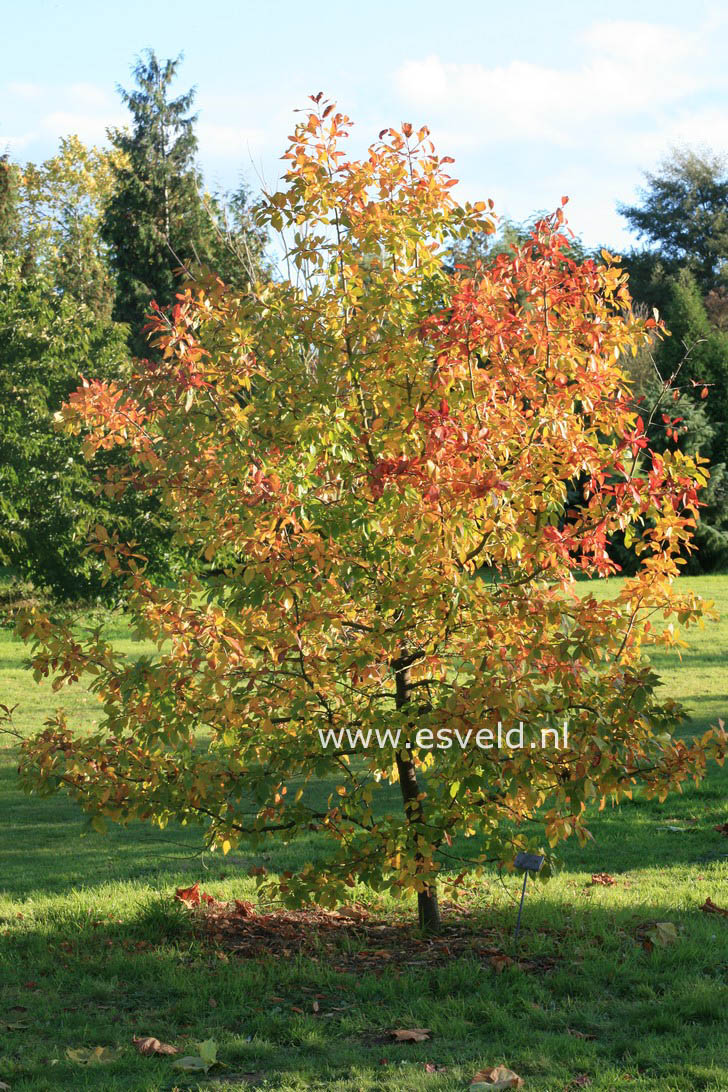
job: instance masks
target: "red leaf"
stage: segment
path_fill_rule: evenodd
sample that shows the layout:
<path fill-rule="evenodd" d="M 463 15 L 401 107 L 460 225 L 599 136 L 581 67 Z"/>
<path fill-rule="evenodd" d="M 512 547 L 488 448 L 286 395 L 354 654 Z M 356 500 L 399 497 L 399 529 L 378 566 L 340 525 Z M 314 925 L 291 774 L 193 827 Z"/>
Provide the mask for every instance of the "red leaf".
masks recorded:
<path fill-rule="evenodd" d="M 723 908 L 714 903 L 710 897 L 707 897 L 705 903 L 700 908 L 703 912 L 714 914 L 728 918 L 728 909 Z"/>
<path fill-rule="evenodd" d="M 241 900 L 235 899 L 235 906 L 236 914 L 242 917 L 248 918 L 257 916 L 256 910 L 252 902 L 245 900 Z"/>
<path fill-rule="evenodd" d="M 188 888 L 180 888 L 175 891 L 175 899 L 182 902 L 186 905 L 191 906 L 198 906 L 200 903 L 200 896 L 199 883 L 196 883 Z"/>

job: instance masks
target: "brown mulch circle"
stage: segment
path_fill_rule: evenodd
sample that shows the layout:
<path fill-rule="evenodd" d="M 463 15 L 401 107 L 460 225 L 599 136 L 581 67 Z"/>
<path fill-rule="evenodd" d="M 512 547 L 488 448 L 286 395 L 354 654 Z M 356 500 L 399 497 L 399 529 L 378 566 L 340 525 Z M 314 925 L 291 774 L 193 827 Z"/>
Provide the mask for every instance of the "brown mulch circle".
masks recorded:
<path fill-rule="evenodd" d="M 507 966 L 541 974 L 556 966 L 556 959 L 512 959 L 512 937 L 503 937 L 501 930 L 483 928 L 458 916 L 449 919 L 448 908 L 444 908 L 445 919 L 440 934 L 424 936 L 414 929 L 411 922 L 376 919 L 361 907 L 343 907 L 335 911 L 314 907 L 301 910 L 276 910 L 260 912 L 249 902 L 240 900 L 224 903 L 213 900 L 194 907 L 200 937 L 217 948 L 219 952 L 242 959 L 291 958 L 297 956 L 326 961 L 334 970 L 344 973 L 396 973 L 408 969 L 442 966 L 460 958 L 466 958 L 482 964 L 499 974 Z"/>

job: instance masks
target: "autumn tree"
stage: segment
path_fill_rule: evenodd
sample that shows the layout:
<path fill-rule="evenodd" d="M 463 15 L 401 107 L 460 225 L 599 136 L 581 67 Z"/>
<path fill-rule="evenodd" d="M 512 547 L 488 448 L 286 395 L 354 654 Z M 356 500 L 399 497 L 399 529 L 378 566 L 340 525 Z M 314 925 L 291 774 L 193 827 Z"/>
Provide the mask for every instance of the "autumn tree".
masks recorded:
<path fill-rule="evenodd" d="M 160 354 L 123 384 L 87 381 L 63 410 L 68 429 L 84 429 L 87 454 L 121 445 L 129 456 L 115 486 L 160 489 L 179 537 L 218 574 L 159 588 L 145 572 L 143 559 L 103 525 L 96 528 L 94 550 L 126 583 L 126 605 L 136 633 L 157 643 L 155 658 L 126 658 L 97 631 L 85 635 L 33 608 L 20 621 L 38 677 L 52 674 L 58 687 L 87 679 L 104 702 L 101 727 L 76 734 L 61 711 L 22 749 L 21 776 L 26 788 L 47 793 L 65 786 L 102 829 L 104 821 L 203 822 L 210 843 L 222 849 L 318 832 L 327 851 L 272 886 L 287 900 L 332 903 L 360 879 L 378 890 L 417 894 L 421 925 L 438 927 L 437 884 L 457 885 L 491 861 L 509 866 L 520 849 L 549 853 L 567 836 L 588 837 L 589 808 L 627 797 L 638 787 L 660 800 L 726 751 L 722 729 L 691 743 L 673 735 L 682 710 L 661 696 L 645 648 L 677 641 L 677 627 L 654 624 L 655 614 L 688 625 L 701 617 L 701 601 L 674 583 L 694 529 L 705 474 L 700 462 L 677 448 L 652 453 L 619 362 L 656 329 L 632 313 L 624 273 L 607 253 L 599 263 L 572 258 L 561 211 L 536 225 L 529 239 L 471 277 L 447 273 L 443 257 L 456 239 L 493 228 L 487 204 L 457 205 L 446 159 L 438 158 L 425 129 L 385 129 L 361 161 L 347 155 L 348 119 L 318 96 L 292 137 L 284 188 L 265 197 L 259 219 L 286 239 L 291 276 L 232 293 L 215 280 L 185 288 L 171 314 L 157 313 L 154 337 Z M 616 570 L 608 546 L 617 528 L 638 539 L 639 571 L 607 599 L 574 576 L 608 577 Z M 541 730 L 568 723 L 568 739 L 559 748 L 541 744 Z M 524 746 L 497 744 L 498 721 L 506 731 L 523 723 Z M 577 482 L 585 503 L 572 508 L 565 499 Z"/>

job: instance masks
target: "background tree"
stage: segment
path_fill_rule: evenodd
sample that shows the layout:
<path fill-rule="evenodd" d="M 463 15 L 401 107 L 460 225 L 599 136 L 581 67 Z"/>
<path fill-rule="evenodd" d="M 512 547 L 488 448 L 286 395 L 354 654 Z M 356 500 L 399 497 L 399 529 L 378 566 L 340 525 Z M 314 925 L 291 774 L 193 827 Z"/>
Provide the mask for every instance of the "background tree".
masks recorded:
<path fill-rule="evenodd" d="M 131 114 L 131 129 L 113 130 L 109 135 L 118 154 L 114 166 L 114 187 L 105 209 L 102 232 L 110 248 L 116 280 L 115 319 L 128 324 L 133 332 L 133 348 L 138 355 L 147 350 L 143 329 L 152 299 L 163 306 L 173 303 L 180 281 L 180 271 L 211 265 L 231 283 L 248 282 L 261 258 L 265 240 L 262 232 L 251 223 L 247 210 L 248 193 L 244 185 L 229 199 L 206 195 L 196 162 L 197 140 L 195 133 L 194 89 L 172 99 L 170 93 L 181 59 L 161 61 L 149 50 L 133 69 L 137 87 L 120 93 Z"/>
<path fill-rule="evenodd" d="M 194 98 L 193 90 L 170 100 L 169 91 L 181 59 L 161 61 L 149 50 L 133 69 L 137 88 L 119 93 L 131 114 L 131 130 L 119 129 L 110 132 L 111 141 L 120 155 L 115 171 L 113 194 L 106 204 L 102 232 L 111 249 L 117 283 L 114 316 L 134 329 L 135 347 L 141 353 L 145 345 L 141 331 L 152 298 L 163 305 L 173 301 L 179 268 L 194 258 L 202 238 L 208 233 L 208 221 L 202 204 L 200 175 L 195 165 L 197 142 L 194 130 L 195 116 L 190 113 Z"/>
<path fill-rule="evenodd" d="M 687 454 L 708 458 L 710 465 L 710 478 L 701 495 L 701 516 L 695 532 L 696 551 L 687 558 L 687 571 L 698 572 L 724 568 L 728 562 L 728 479 L 718 427 L 707 412 L 709 390 L 704 386 L 705 380 L 692 378 L 690 373 L 705 371 L 704 366 L 692 360 L 692 353 L 682 347 L 682 357 L 674 341 L 654 339 L 632 356 L 627 357 L 623 366 L 631 381 L 635 411 L 643 415 L 650 448 L 658 452 L 673 449 L 676 444 Z M 618 534 L 616 554 L 626 571 L 634 571 L 639 562 L 633 551 L 624 547 L 624 537 Z M 688 332 L 697 355 L 704 346 L 695 340 L 696 330 Z"/>
<path fill-rule="evenodd" d="M 157 587 L 114 532 L 98 527 L 95 547 L 112 572 L 124 574 L 127 606 L 136 629 L 160 648 L 155 659 L 125 659 L 98 631 L 79 639 L 73 628 L 32 608 L 19 623 L 39 675 L 54 673 L 59 684 L 87 676 L 103 700 L 104 722 L 93 733 L 74 735 L 61 713 L 22 749 L 21 775 L 26 786 L 48 792 L 65 785 L 103 827 L 103 818 L 199 821 L 224 852 L 240 841 L 320 831 L 330 836 L 329 855 L 281 878 L 276 890 L 287 899 L 332 903 L 361 878 L 377 889 L 417 893 L 421 925 L 438 926 L 437 885 L 454 861 L 450 884 L 493 860 L 508 865 L 520 849 L 547 850 L 569 835 L 587 836 L 588 804 L 622 799 L 640 785 L 660 799 L 690 776 L 700 776 L 711 748 L 723 758 L 726 732 L 689 744 L 672 736 L 682 710 L 659 697 L 644 646 L 676 639 L 649 622 L 656 612 L 688 625 L 702 614 L 698 599 L 673 584 L 694 526 L 702 469 L 679 448 L 650 453 L 643 425 L 629 403 L 618 358 L 643 344 L 655 322 L 634 317 L 620 267 L 571 259 L 560 212 L 474 279 L 448 275 L 443 258 L 454 240 L 492 227 L 484 202 L 460 208 L 425 130 L 385 130 L 361 162 L 346 154 L 349 121 L 318 97 L 292 139 L 285 189 L 268 197 L 259 217 L 288 238 L 293 277 L 230 293 L 217 282 L 191 287 L 155 325 L 159 356 L 123 384 L 87 383 L 63 410 L 69 429 L 85 428 L 89 450 L 125 445 L 136 487 L 160 490 L 179 534 L 220 572 L 210 583 L 191 573 L 176 587 Z M 609 600 L 576 592 L 574 573 L 603 577 L 614 571 L 608 541 L 618 527 L 639 538 L 640 570 Z M 492 745 L 498 722 L 524 725 L 524 748 Z M 569 737 L 562 750 L 539 746 L 540 730 L 569 721 Z M 583 481 L 585 505 L 567 505 L 573 481 Z M 375 746 L 368 733 L 398 732 Z"/>
<path fill-rule="evenodd" d="M 682 448 L 692 453 L 699 453 L 710 462 L 711 481 L 702 499 L 705 505 L 696 537 L 698 551 L 690 560 L 691 571 L 708 571 L 724 568 L 728 563 L 728 485 L 724 468 L 728 463 L 728 332 L 721 330 L 711 322 L 704 299 L 692 273 L 686 268 L 673 271 L 651 255 L 631 254 L 625 262 L 630 273 L 630 287 L 649 313 L 656 308 L 670 333 L 669 337 L 655 342 L 644 355 L 627 362 L 627 370 L 637 378 L 637 393 L 642 399 L 641 411 L 647 418 L 659 399 L 661 407 L 653 422 L 651 440 L 658 444 L 657 434 L 673 430 L 672 420 L 680 418 L 677 427 Z M 676 390 L 672 393 L 680 402 L 665 405 L 664 385 L 672 380 Z M 663 421 L 663 415 L 669 416 L 670 424 Z"/>
<path fill-rule="evenodd" d="M 24 271 L 19 256 L 6 256 L 0 271 L 0 562 L 59 599 L 110 597 L 118 590 L 95 554 L 86 550 L 89 529 L 100 522 L 134 542 L 150 562 L 150 572 L 168 577 L 176 557 L 168 522 L 160 516 L 158 497 L 127 490 L 122 496 L 104 480 L 106 471 L 118 462 L 119 451 L 104 451 L 96 467 L 101 486 L 90 472 L 79 438 L 61 433 L 54 426 L 54 419 L 84 373 L 118 381 L 129 364 L 125 328 L 101 318 L 74 297 L 58 293 L 44 271 Z"/>
<path fill-rule="evenodd" d="M 114 166 L 119 160 L 118 153 L 85 146 L 75 134 L 61 139 L 58 153 L 38 166 L 29 162 L 21 169 L 18 196 L 19 227 L 13 248 L 22 255 L 25 268 L 39 270 L 57 292 L 73 297 L 102 321 L 110 318 L 113 299 L 113 282 L 109 267 L 108 249 L 100 235 L 100 221 L 105 204 L 111 193 Z"/>
<path fill-rule="evenodd" d="M 728 257 L 728 175 L 724 158 L 707 152 L 701 153 L 687 149 L 678 149 L 653 173 L 646 173 L 647 185 L 640 194 L 641 205 L 620 205 L 619 210 L 637 234 L 650 242 L 658 255 L 674 270 L 678 267 L 691 271 L 703 296 L 718 287 L 726 287 L 726 261 Z"/>
<path fill-rule="evenodd" d="M 10 161 L 8 155 L 1 155 L 0 160 L 0 255 L 5 254 L 12 251 L 16 244 L 19 222 L 18 200 L 19 174 L 18 167 Z"/>
<path fill-rule="evenodd" d="M 679 416 L 679 441 L 684 449 L 709 458 L 712 480 L 703 498 L 705 505 L 696 539 L 699 548 L 689 565 L 694 571 L 724 568 L 728 563 L 728 488 L 725 471 L 728 461 L 728 314 L 725 278 L 728 253 L 728 176 L 723 159 L 708 152 L 675 151 L 656 174 L 649 174 L 640 206 L 621 206 L 620 210 L 634 229 L 651 244 L 650 249 L 632 251 L 625 259 L 634 298 L 649 309 L 657 308 L 671 336 L 651 346 L 647 371 L 648 385 L 639 385 L 646 411 L 661 396 L 662 382 L 678 374 L 680 414 L 670 411 L 670 421 Z M 673 424 L 665 425 L 660 412 L 654 422 L 652 439 L 656 441 L 655 430 L 673 431 Z"/>

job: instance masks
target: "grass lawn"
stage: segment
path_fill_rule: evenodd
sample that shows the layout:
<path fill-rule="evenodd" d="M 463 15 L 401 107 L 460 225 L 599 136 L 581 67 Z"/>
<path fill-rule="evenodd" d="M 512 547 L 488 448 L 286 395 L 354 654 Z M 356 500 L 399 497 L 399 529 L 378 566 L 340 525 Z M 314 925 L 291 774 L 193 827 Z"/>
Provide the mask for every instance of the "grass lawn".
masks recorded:
<path fill-rule="evenodd" d="M 299 863 L 316 844 L 273 848 L 261 858 L 199 856 L 199 831 L 174 829 L 161 832 L 135 825 L 103 836 L 84 832 L 84 819 L 68 799 L 24 797 L 15 785 L 13 745 L 0 750 L 0 1089 L 117 1092 L 183 1089 L 361 1092 L 372 1090 L 451 1092 L 467 1088 L 476 1070 L 504 1064 L 525 1078 L 525 1092 L 645 1090 L 724 1092 L 728 1089 L 728 918 L 699 912 L 706 897 L 728 907 L 728 839 L 713 828 L 728 819 L 728 771 L 713 767 L 703 785 L 661 805 L 637 800 L 594 817 L 594 844 L 565 846 L 563 872 L 528 891 L 520 948 L 521 963 L 503 966 L 474 956 L 436 962 L 424 946 L 421 961 L 366 956 L 371 940 L 354 925 L 337 949 L 245 960 L 197 940 L 191 915 L 173 900 L 174 888 L 199 882 L 218 899 L 254 897 L 248 868 L 264 863 L 272 872 Z M 700 731 L 728 712 L 728 580 L 727 576 L 697 578 L 690 582 L 717 605 L 724 620 L 695 633 L 688 653 L 654 656 L 667 688 L 693 710 L 692 731 Z M 511 951 L 519 881 L 495 876 L 462 895 L 467 927 L 493 947 Z M 19 705 L 15 722 L 24 731 L 37 729 L 58 700 L 47 685 L 36 687 L 22 663 L 24 649 L 0 629 L 0 702 Z M 171 1058 L 141 1057 L 130 1042 L 135 1035 L 152 1035 L 193 1055 L 200 1040 L 215 1040 L 220 1061 L 206 1076 L 175 1071 Z M 414 912 L 360 890 L 351 895 L 377 920 L 397 924 Z M 670 921 L 677 930 L 676 942 L 647 951 L 637 939 L 641 925 Z M 423 1043 L 388 1043 L 385 1033 L 394 1028 L 428 1028 L 432 1036 Z M 85 1065 L 65 1053 L 100 1047 L 115 1051 L 109 1064 Z M 70 692 L 77 709 L 95 710 L 93 697 Z M 596 872 L 612 874 L 614 886 L 589 885 Z M 133 645 L 119 620 L 115 640 Z"/>

